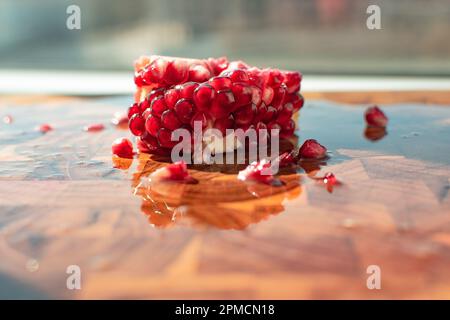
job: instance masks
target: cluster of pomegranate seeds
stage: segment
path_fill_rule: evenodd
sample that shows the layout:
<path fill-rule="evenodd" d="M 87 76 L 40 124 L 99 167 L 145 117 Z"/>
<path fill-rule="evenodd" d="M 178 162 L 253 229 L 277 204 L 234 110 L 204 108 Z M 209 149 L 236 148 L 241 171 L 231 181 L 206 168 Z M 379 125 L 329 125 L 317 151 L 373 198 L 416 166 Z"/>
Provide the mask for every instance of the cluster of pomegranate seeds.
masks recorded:
<path fill-rule="evenodd" d="M 372 106 L 367 109 L 365 113 L 365 119 L 368 126 L 379 127 L 386 127 L 388 122 L 388 118 L 387 117 L 381 109 L 377 106 Z"/>
<path fill-rule="evenodd" d="M 294 134 L 295 124 L 291 116 L 303 106 L 304 100 L 299 91 L 302 77 L 299 72 L 251 67 L 241 61 L 230 62 L 225 58 L 211 58 L 203 60 L 153 56 L 142 57 L 135 62 L 135 82 L 137 86 L 136 101 L 128 110 L 129 128 L 134 135 L 139 137 L 138 147 L 140 151 L 167 154 L 179 142 L 171 140 L 171 135 L 174 130 L 182 128 L 192 131 L 194 122 L 201 121 L 203 129 L 215 128 L 225 133 L 226 129 L 279 129 L 281 138 L 289 138 Z"/>
<path fill-rule="evenodd" d="M 43 124 L 39 126 L 38 130 L 42 133 L 46 133 L 54 129 L 53 128 L 51 125 L 47 124 Z"/>
<path fill-rule="evenodd" d="M 125 138 L 117 138 L 112 144 L 112 153 L 117 156 L 121 158 L 125 158 L 132 159 L 134 154 L 133 149 L 133 145 L 131 141 L 129 139 Z"/>
<path fill-rule="evenodd" d="M 96 132 L 101 131 L 105 129 L 105 126 L 101 123 L 95 123 L 97 124 L 92 124 L 84 127 L 83 130 L 89 132 Z"/>
<path fill-rule="evenodd" d="M 279 186 L 283 184 L 280 180 L 275 178 L 271 168 L 271 164 L 268 160 L 264 159 L 263 160 L 254 162 L 249 165 L 243 170 L 238 172 L 238 179 L 242 181 L 252 181 L 266 184 L 275 186 Z"/>
<path fill-rule="evenodd" d="M 160 181 L 158 180 L 167 181 L 171 181 L 184 183 L 191 184 L 195 184 L 199 182 L 189 174 L 186 163 L 184 161 L 180 161 L 168 165 L 164 167 L 157 170 L 150 175 L 150 179 L 153 181 Z"/>
<path fill-rule="evenodd" d="M 298 156 L 299 158 L 308 159 L 320 159 L 325 157 L 326 156 L 327 148 L 319 143 L 317 140 L 313 139 L 307 139 L 300 148 L 299 151 Z"/>

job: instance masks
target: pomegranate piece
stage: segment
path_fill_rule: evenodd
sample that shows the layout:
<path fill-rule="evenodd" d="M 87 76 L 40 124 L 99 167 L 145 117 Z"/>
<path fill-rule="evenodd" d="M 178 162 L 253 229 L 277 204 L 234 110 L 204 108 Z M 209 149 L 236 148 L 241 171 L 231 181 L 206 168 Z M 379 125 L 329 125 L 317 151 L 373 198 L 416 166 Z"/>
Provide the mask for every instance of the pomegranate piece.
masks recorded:
<path fill-rule="evenodd" d="M 101 131 L 105 129 L 105 127 L 102 123 L 98 123 L 96 124 L 92 124 L 84 127 L 83 130 L 89 132 L 97 132 Z"/>
<path fill-rule="evenodd" d="M 114 116 L 111 120 L 111 123 L 116 126 L 123 126 L 127 124 L 128 124 L 128 122 L 129 118 L 127 113 L 120 112 L 116 112 L 115 114 L 114 112 Z"/>
<path fill-rule="evenodd" d="M 263 160 L 254 162 L 249 165 L 243 170 L 238 172 L 238 179 L 242 181 L 252 181 L 266 184 L 276 186 L 282 185 L 282 182 L 274 177 L 271 167 L 271 163 L 268 160 L 264 159 Z"/>
<path fill-rule="evenodd" d="M 167 181 L 171 181 L 180 183 L 195 184 L 199 182 L 189 174 L 186 163 L 184 161 L 180 161 L 168 165 L 164 167 L 157 170 L 150 175 L 150 179 L 153 181 L 157 180 Z"/>
<path fill-rule="evenodd" d="M 38 129 L 41 133 L 46 133 L 53 130 L 53 127 L 51 125 L 47 124 L 43 124 L 39 126 Z"/>
<path fill-rule="evenodd" d="M 193 59 L 152 56 L 139 58 L 135 65 L 137 89 L 136 95 L 137 103 L 131 106 L 128 113 L 130 131 L 139 137 L 138 143 L 142 145 L 149 143 L 148 150 L 166 153 L 177 143 L 170 140 L 172 131 L 182 127 L 192 132 L 195 121 L 201 121 L 203 129 L 216 128 L 225 134 L 226 129 L 258 129 L 278 129 L 281 138 L 290 138 L 294 133 L 296 124 L 290 117 L 303 106 L 303 98 L 297 92 L 300 87 L 301 74 L 294 71 L 283 71 L 276 69 L 261 69 L 250 66 L 241 61 L 228 62 L 226 58 Z"/>
<path fill-rule="evenodd" d="M 129 159 L 133 158 L 133 154 L 134 154 L 133 150 L 133 146 L 130 140 L 126 138 L 119 138 L 115 140 L 114 140 L 112 144 L 112 153 L 117 156 L 123 158 L 129 158 Z"/>
<path fill-rule="evenodd" d="M 386 127 L 388 120 L 387 116 L 384 113 L 378 106 L 373 106 L 369 108 L 368 108 L 365 113 L 365 118 L 366 122 L 369 126 L 380 127 Z"/>
<path fill-rule="evenodd" d="M 325 157 L 326 155 L 327 149 L 316 140 L 314 139 L 310 139 L 305 141 L 301 147 L 300 147 L 298 156 L 301 158 L 310 159 L 320 159 Z"/>

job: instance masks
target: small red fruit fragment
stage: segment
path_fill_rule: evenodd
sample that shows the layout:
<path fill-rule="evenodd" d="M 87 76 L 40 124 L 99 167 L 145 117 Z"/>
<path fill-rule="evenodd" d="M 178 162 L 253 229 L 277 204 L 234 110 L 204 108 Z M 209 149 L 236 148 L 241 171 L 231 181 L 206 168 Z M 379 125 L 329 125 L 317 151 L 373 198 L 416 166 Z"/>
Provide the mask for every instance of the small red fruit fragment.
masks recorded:
<path fill-rule="evenodd" d="M 92 124 L 84 127 L 84 131 L 91 132 L 96 132 L 101 131 L 105 129 L 105 126 L 103 124 L 99 123 L 97 124 Z"/>
<path fill-rule="evenodd" d="M 324 146 L 320 144 L 317 140 L 313 139 L 310 139 L 305 141 L 299 150 L 299 156 L 300 158 L 313 159 L 317 159 L 324 158 L 326 154 L 327 150 Z"/>
<path fill-rule="evenodd" d="M 43 133 L 46 133 L 54 129 L 53 128 L 51 125 L 47 124 L 43 124 L 39 126 L 39 131 Z"/>
<path fill-rule="evenodd" d="M 115 140 L 114 140 L 112 144 L 112 153 L 117 156 L 123 158 L 129 158 L 129 159 L 133 158 L 133 146 L 130 140 L 126 138 L 119 138 Z"/>
<path fill-rule="evenodd" d="M 334 174 L 332 173 L 326 173 L 324 177 L 323 176 L 323 181 L 326 185 L 327 184 L 333 185 L 337 183 L 337 180 Z"/>
<path fill-rule="evenodd" d="M 244 170 L 240 171 L 239 170 L 238 179 L 242 181 L 253 181 L 276 186 L 282 185 L 282 182 L 274 177 L 271 167 L 271 163 L 268 160 L 264 159 L 260 161 L 256 161 L 247 166 Z"/>
<path fill-rule="evenodd" d="M 153 180 L 159 180 L 179 182 L 183 183 L 194 184 L 199 182 L 189 174 L 186 163 L 184 161 L 181 161 L 170 164 L 165 167 L 159 169 L 152 173 L 150 177 Z"/>
<path fill-rule="evenodd" d="M 380 127 L 386 127 L 388 120 L 388 119 L 382 110 L 377 106 L 373 106 L 369 108 L 368 108 L 365 113 L 365 117 L 366 121 L 369 126 Z"/>

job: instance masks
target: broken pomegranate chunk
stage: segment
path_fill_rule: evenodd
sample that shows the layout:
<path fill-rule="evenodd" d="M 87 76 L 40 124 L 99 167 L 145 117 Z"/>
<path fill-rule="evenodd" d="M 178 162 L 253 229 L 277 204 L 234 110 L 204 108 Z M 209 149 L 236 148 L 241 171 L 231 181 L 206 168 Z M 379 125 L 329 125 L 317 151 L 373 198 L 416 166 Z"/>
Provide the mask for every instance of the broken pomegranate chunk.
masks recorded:
<path fill-rule="evenodd" d="M 326 155 L 327 149 L 316 140 L 314 139 L 310 139 L 305 141 L 299 150 L 299 155 L 298 153 L 299 158 L 312 159 L 320 159 L 325 157 Z"/>
<path fill-rule="evenodd" d="M 158 148 L 164 149 L 165 153 L 174 147 L 179 141 L 171 141 L 172 131 L 182 128 L 192 132 L 196 121 L 201 121 L 203 129 L 216 128 L 223 133 L 228 129 L 244 129 L 255 128 L 260 131 L 264 129 L 279 129 L 281 138 L 289 138 L 293 136 L 296 124 L 292 117 L 303 105 L 303 97 L 298 93 L 302 77 L 299 72 L 274 69 L 261 69 L 250 66 L 241 61 L 229 61 L 225 58 L 194 59 L 152 56 L 139 58 L 135 64 L 135 81 L 137 86 L 136 101 L 128 110 L 130 132 L 139 137 L 148 135 L 156 138 L 158 147 L 148 146 L 149 152 L 158 152 Z M 146 139 L 139 139 L 141 145 L 146 143 Z M 146 149 L 141 146 L 140 150 Z"/>
<path fill-rule="evenodd" d="M 388 120 L 387 116 L 384 113 L 378 106 L 373 106 L 369 108 L 368 108 L 365 113 L 365 118 L 366 122 L 369 126 L 380 127 L 386 127 Z"/>
<path fill-rule="evenodd" d="M 114 140 L 112 144 L 112 153 L 117 156 L 123 158 L 133 158 L 133 146 L 130 140 L 126 138 L 119 138 L 115 140 Z"/>

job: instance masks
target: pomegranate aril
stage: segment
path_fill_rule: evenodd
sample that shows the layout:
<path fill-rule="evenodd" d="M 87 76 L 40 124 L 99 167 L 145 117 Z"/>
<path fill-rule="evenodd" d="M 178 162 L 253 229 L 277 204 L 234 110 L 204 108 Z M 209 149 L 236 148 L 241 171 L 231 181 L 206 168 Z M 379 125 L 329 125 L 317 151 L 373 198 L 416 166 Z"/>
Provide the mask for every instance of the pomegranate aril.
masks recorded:
<path fill-rule="evenodd" d="M 168 108 L 165 102 L 164 96 L 159 96 L 154 99 L 151 104 L 151 114 L 157 117 L 161 117 L 164 111 L 166 111 Z"/>
<path fill-rule="evenodd" d="M 284 72 L 284 82 L 287 88 L 287 93 L 292 94 L 298 92 L 300 89 L 300 84 L 302 77 L 300 73 L 295 71 L 286 71 L 288 72 Z"/>
<path fill-rule="evenodd" d="M 386 127 L 388 120 L 387 116 L 384 113 L 378 106 L 373 106 L 369 108 L 368 108 L 365 113 L 365 117 L 366 121 L 369 126 L 380 127 Z"/>
<path fill-rule="evenodd" d="M 297 161 L 296 156 L 292 153 L 294 152 L 284 152 L 284 153 L 280 155 L 277 159 L 278 162 L 280 167 L 286 167 L 296 163 Z"/>
<path fill-rule="evenodd" d="M 192 100 L 193 98 L 193 94 L 195 90 L 199 85 L 198 83 L 194 82 L 187 82 L 176 87 L 179 93 L 180 98 L 182 98 Z"/>
<path fill-rule="evenodd" d="M 294 94 L 288 94 L 285 99 L 285 101 L 291 103 L 293 107 L 293 111 L 295 112 L 299 110 L 303 107 L 304 103 L 304 99 L 302 95 L 298 93 Z"/>
<path fill-rule="evenodd" d="M 280 70 L 276 69 L 267 69 L 263 71 L 263 73 L 265 80 L 265 84 L 269 86 L 274 88 L 279 87 L 282 83 L 284 79 L 284 77 Z"/>
<path fill-rule="evenodd" d="M 234 110 L 238 109 L 240 107 L 248 104 L 252 102 L 252 97 L 253 93 L 251 87 L 248 85 L 244 83 L 236 83 L 232 85 L 231 89 L 233 93 L 235 100 Z"/>
<path fill-rule="evenodd" d="M 39 131 L 42 133 L 46 133 L 53 130 L 53 127 L 51 125 L 47 124 L 43 124 L 39 126 Z"/>
<path fill-rule="evenodd" d="M 185 99 L 180 99 L 175 105 L 174 109 L 178 118 L 181 122 L 185 124 L 189 124 L 195 111 L 193 105 L 189 100 Z"/>
<path fill-rule="evenodd" d="M 204 65 L 198 64 L 196 65 L 192 65 L 189 70 L 188 79 L 190 81 L 198 82 L 199 83 L 207 81 L 212 75 L 208 68 L 207 69 Z"/>
<path fill-rule="evenodd" d="M 164 96 L 165 90 L 164 88 L 153 89 L 147 96 L 147 100 L 151 103 L 156 97 Z"/>
<path fill-rule="evenodd" d="M 216 75 L 221 73 L 221 72 L 229 67 L 229 64 L 227 58 L 223 57 L 219 57 L 221 58 L 210 58 L 208 59 L 208 63 L 210 66 L 215 76 Z"/>
<path fill-rule="evenodd" d="M 142 136 L 137 139 L 138 143 L 138 149 L 139 147 L 139 142 L 142 142 L 140 143 L 145 144 L 147 151 L 143 151 L 140 149 L 142 152 L 153 153 L 155 153 L 160 147 L 157 138 L 147 133 L 144 133 Z"/>
<path fill-rule="evenodd" d="M 145 99 L 138 104 L 140 112 L 141 113 L 145 111 L 146 109 L 150 107 L 150 104 L 148 100 L 146 99 Z"/>
<path fill-rule="evenodd" d="M 141 87 L 145 85 L 146 84 L 143 79 L 143 73 L 141 72 L 136 72 L 134 77 L 134 81 L 136 85 L 136 86 Z"/>
<path fill-rule="evenodd" d="M 194 90 L 193 99 L 195 104 L 198 109 L 204 111 L 208 110 L 211 105 L 212 102 L 215 97 L 215 91 L 213 87 L 208 84 L 203 84 Z"/>
<path fill-rule="evenodd" d="M 274 97 L 274 89 L 269 86 L 264 86 L 263 90 L 262 91 L 262 100 L 265 104 L 269 106 L 271 103 Z"/>
<path fill-rule="evenodd" d="M 251 67 L 244 62 L 240 60 L 237 61 L 233 61 L 229 63 L 227 69 L 233 70 L 234 69 L 243 69 L 245 70 Z"/>
<path fill-rule="evenodd" d="M 135 114 L 130 118 L 129 123 L 129 127 L 132 134 L 136 136 L 141 136 L 145 131 L 145 122 L 144 118 L 140 115 L 139 114 Z"/>
<path fill-rule="evenodd" d="M 274 95 L 271 104 L 275 109 L 279 110 L 282 106 L 282 104 L 285 98 L 287 90 L 286 91 L 286 86 L 283 84 L 282 83 L 279 87 L 274 90 Z"/>
<path fill-rule="evenodd" d="M 258 87 L 253 85 L 252 87 L 251 85 L 252 95 L 252 103 L 256 105 L 258 107 L 261 105 L 262 101 L 262 90 Z"/>
<path fill-rule="evenodd" d="M 233 83 L 240 82 L 247 82 L 249 81 L 249 77 L 247 73 L 244 69 L 233 69 L 235 70 L 227 71 L 224 72 L 220 75 L 224 76 L 229 77 Z"/>
<path fill-rule="evenodd" d="M 287 138 L 291 137 L 294 133 L 295 129 L 295 121 L 291 119 L 282 127 L 282 129 L 280 135 L 281 138 Z"/>
<path fill-rule="evenodd" d="M 133 105 L 128 108 L 128 113 L 127 111 L 128 119 L 130 119 L 134 114 L 138 114 L 140 113 L 140 109 L 138 103 L 134 103 Z"/>
<path fill-rule="evenodd" d="M 130 140 L 126 138 L 119 138 L 115 140 L 114 140 L 112 144 L 112 152 L 113 154 L 122 158 L 133 158 L 133 146 Z"/>
<path fill-rule="evenodd" d="M 270 106 L 268 108 L 267 106 L 267 111 L 264 115 L 263 120 L 264 121 L 267 123 L 274 119 L 277 113 L 277 111 L 274 107 Z"/>
<path fill-rule="evenodd" d="M 151 115 L 147 117 L 145 124 L 146 129 L 149 134 L 156 137 L 158 131 L 161 127 L 161 120 L 158 118 L 154 116 Z"/>
<path fill-rule="evenodd" d="M 165 148 L 171 148 L 177 144 L 179 142 L 175 141 L 172 141 L 171 139 L 172 131 L 168 129 L 164 128 L 162 128 L 158 131 L 157 138 L 160 146 L 161 146 Z"/>
<path fill-rule="evenodd" d="M 287 104 L 278 112 L 277 116 L 277 120 L 276 121 L 282 126 L 287 124 L 291 118 L 293 113 L 292 108 L 293 110 L 292 104 Z"/>
<path fill-rule="evenodd" d="M 221 132 L 225 137 L 226 133 L 226 129 L 234 129 L 234 117 L 231 115 L 225 118 L 219 119 L 217 119 L 214 123 L 214 128 L 215 128 L 221 131 Z"/>
<path fill-rule="evenodd" d="M 111 120 L 111 123 L 116 126 L 122 126 L 129 123 L 128 122 L 129 118 L 128 119 L 128 114 L 123 112 L 116 112 L 115 111 L 114 116 Z"/>
<path fill-rule="evenodd" d="M 152 173 L 150 177 L 151 177 L 152 181 L 156 181 L 160 180 L 167 181 L 171 181 L 185 183 L 197 183 L 198 181 L 191 176 L 188 172 L 186 163 L 184 161 L 181 161 L 170 164 L 165 167 L 159 169 Z"/>
<path fill-rule="evenodd" d="M 221 76 L 216 76 L 218 77 L 214 77 L 209 80 L 209 83 L 215 90 L 220 91 L 218 90 L 228 89 L 231 87 L 232 83 L 231 79 L 229 77 Z"/>
<path fill-rule="evenodd" d="M 96 132 L 101 131 L 105 129 L 105 126 L 101 123 L 95 123 L 97 124 L 92 124 L 84 127 L 84 131 L 91 132 Z"/>
<path fill-rule="evenodd" d="M 144 81 L 148 84 L 155 83 L 164 83 L 164 77 L 168 63 L 164 58 L 158 57 L 160 58 L 157 58 L 145 69 L 143 77 Z"/>
<path fill-rule="evenodd" d="M 162 114 L 161 118 L 161 122 L 164 127 L 168 129 L 173 130 L 180 128 L 181 124 L 181 123 L 176 114 L 175 111 L 171 110 L 167 110 Z"/>
<path fill-rule="evenodd" d="M 255 105 L 250 103 L 251 104 L 245 105 L 247 106 L 242 107 L 237 111 L 234 114 L 235 121 L 238 126 L 245 126 L 251 124 L 254 118 L 256 111 L 256 107 Z"/>
<path fill-rule="evenodd" d="M 323 181 L 325 184 L 334 185 L 338 183 L 338 181 L 337 179 L 333 173 L 326 173 L 323 178 Z"/>
<path fill-rule="evenodd" d="M 212 118 L 209 115 L 202 112 L 197 112 L 192 118 L 190 123 L 192 128 L 194 128 L 196 122 L 201 122 L 202 126 L 202 129 L 204 129 L 211 126 L 212 122 Z"/>
<path fill-rule="evenodd" d="M 164 99 L 167 107 L 171 109 L 173 108 L 180 97 L 179 92 L 176 88 L 171 88 L 166 91 L 164 95 Z"/>
<path fill-rule="evenodd" d="M 163 78 L 165 83 L 169 85 L 177 84 L 182 83 L 187 81 L 188 77 L 189 67 L 186 61 L 185 61 L 181 59 L 175 59 L 177 60 L 169 61 L 167 64 L 164 74 Z"/>
<path fill-rule="evenodd" d="M 235 102 L 234 96 L 231 90 L 222 90 L 218 91 L 212 104 L 209 110 L 209 114 L 215 119 L 226 117 L 233 111 L 233 107 Z"/>
<path fill-rule="evenodd" d="M 324 158 L 326 155 L 327 149 L 316 140 L 314 139 L 309 139 L 304 142 L 302 146 L 300 147 L 298 156 L 301 158 L 312 159 L 317 159 Z"/>

